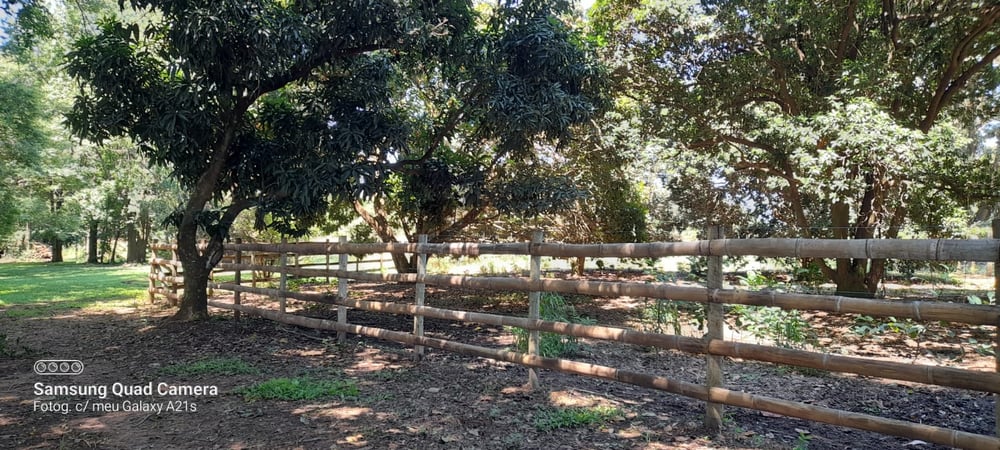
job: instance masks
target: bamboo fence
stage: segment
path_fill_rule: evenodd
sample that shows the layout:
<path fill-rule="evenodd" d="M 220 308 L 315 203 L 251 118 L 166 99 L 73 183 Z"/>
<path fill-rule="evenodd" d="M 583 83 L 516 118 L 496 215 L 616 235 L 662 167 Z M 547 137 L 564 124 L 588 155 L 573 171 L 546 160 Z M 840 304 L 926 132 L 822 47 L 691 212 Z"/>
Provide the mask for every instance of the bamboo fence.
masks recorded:
<path fill-rule="evenodd" d="M 184 279 L 181 273 L 181 263 L 178 259 L 176 252 L 176 245 L 164 244 L 154 240 L 149 246 L 152 255 L 149 259 L 150 270 L 148 276 L 148 298 L 151 303 L 155 301 L 157 295 L 164 297 L 172 305 L 178 305 L 184 284 Z M 170 258 L 160 258 L 157 253 L 170 252 Z"/>
<path fill-rule="evenodd" d="M 576 245 L 545 243 L 538 238 L 529 243 L 503 244 L 453 243 L 449 244 L 405 243 L 378 244 L 336 243 L 243 244 L 227 245 L 229 251 L 328 256 L 325 268 L 279 266 L 268 269 L 283 276 L 338 277 L 338 295 L 293 292 L 227 283 L 212 283 L 212 287 L 234 291 L 234 303 L 211 301 L 212 306 L 298 325 L 337 331 L 339 338 L 350 332 L 415 346 L 418 356 L 427 347 L 518 363 L 531 368 L 542 368 L 610 379 L 691 397 L 706 402 L 706 425 L 718 428 L 724 404 L 963 448 L 1000 449 L 1000 438 L 987 436 L 732 391 L 722 388 L 722 356 L 1000 394 L 1000 373 L 926 365 L 908 364 L 727 341 L 720 334 L 725 304 L 772 306 L 788 309 L 809 310 L 996 326 L 1000 325 L 1000 308 L 995 306 L 956 304 L 930 301 L 893 301 L 836 296 L 722 289 L 721 257 L 750 255 L 809 258 L 894 258 L 920 260 L 996 262 L 1000 253 L 1000 240 L 872 240 L 860 241 L 784 239 L 714 239 L 682 243 Z M 524 328 L 535 334 L 541 331 L 707 355 L 709 362 L 704 385 L 700 385 L 579 362 L 538 356 L 536 347 L 523 354 L 473 346 L 422 336 L 423 317 Z M 583 325 L 539 320 L 532 301 L 540 291 L 606 296 L 631 296 L 700 302 L 707 305 L 710 335 L 703 339 L 594 325 Z M 708 287 L 677 286 L 665 283 L 641 283 L 546 279 L 541 277 L 538 261 L 541 256 L 656 258 L 666 256 L 704 256 L 710 258 Z M 422 285 L 529 292 L 528 318 L 426 307 L 421 304 Z M 426 274 L 426 255 L 481 255 L 486 253 L 529 256 L 530 277 L 479 277 Z M 240 292 L 332 304 L 338 307 L 337 322 L 314 319 L 238 304 Z M 344 263 L 347 253 L 415 252 L 420 262 L 417 274 L 394 274 L 350 272 Z M 415 284 L 414 304 L 350 300 L 347 294 L 347 280 Z M 411 334 L 348 324 L 347 308 L 414 316 L 414 329 Z M 219 264 L 220 269 L 236 272 L 263 269 L 258 264 L 245 264 L 238 256 L 233 263 Z M 329 255 L 339 255 L 341 263 L 337 269 L 330 268 Z M 532 370 L 528 382 L 538 385 L 537 373 Z"/>

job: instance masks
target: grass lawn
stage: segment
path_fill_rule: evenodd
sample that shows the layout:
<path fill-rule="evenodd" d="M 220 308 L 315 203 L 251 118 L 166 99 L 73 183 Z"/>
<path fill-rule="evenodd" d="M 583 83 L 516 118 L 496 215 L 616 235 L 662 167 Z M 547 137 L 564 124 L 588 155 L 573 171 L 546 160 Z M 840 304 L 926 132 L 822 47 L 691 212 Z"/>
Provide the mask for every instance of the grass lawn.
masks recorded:
<path fill-rule="evenodd" d="M 36 316 L 50 314 L 60 310 L 94 307 L 98 308 L 130 305 L 146 296 L 148 266 L 106 266 L 69 263 L 0 263 L 0 313 L 14 317 Z"/>

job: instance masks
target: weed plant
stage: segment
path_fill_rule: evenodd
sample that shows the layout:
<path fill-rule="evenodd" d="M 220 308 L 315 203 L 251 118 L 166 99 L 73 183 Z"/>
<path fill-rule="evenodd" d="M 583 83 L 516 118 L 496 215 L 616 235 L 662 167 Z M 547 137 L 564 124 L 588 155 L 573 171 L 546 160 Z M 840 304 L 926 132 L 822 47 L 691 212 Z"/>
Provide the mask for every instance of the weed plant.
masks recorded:
<path fill-rule="evenodd" d="M 578 315 L 573 306 L 567 303 L 561 295 L 553 293 L 543 293 L 540 300 L 540 318 L 544 320 L 589 325 L 597 323 L 592 319 Z M 539 349 L 540 355 L 546 357 L 556 357 L 572 353 L 578 349 L 578 343 L 576 337 L 562 335 L 554 333 L 540 332 Z M 515 335 L 515 346 L 519 352 L 527 352 L 529 331 L 518 327 L 510 327 L 509 331 Z"/>

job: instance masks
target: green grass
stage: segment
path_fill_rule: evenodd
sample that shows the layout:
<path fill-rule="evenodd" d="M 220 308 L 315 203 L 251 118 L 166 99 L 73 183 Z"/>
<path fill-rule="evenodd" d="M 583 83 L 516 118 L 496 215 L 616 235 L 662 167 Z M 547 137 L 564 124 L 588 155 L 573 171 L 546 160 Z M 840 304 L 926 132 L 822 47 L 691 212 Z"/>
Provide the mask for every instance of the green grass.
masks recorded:
<path fill-rule="evenodd" d="M 188 363 L 171 365 L 161 369 L 160 372 L 167 375 L 191 376 L 196 375 L 228 375 L 255 374 L 260 373 L 258 369 L 237 358 L 211 358 Z"/>
<path fill-rule="evenodd" d="M 310 400 L 331 397 L 345 398 L 358 396 L 359 392 L 355 382 L 348 380 L 317 380 L 309 378 L 276 378 L 248 387 L 237 389 L 236 393 L 242 395 L 246 401 L 267 400 L 285 400 L 289 401 L 302 400 Z"/>
<path fill-rule="evenodd" d="M 146 296 L 148 266 L 104 266 L 69 263 L 11 263 L 0 265 L 0 308 L 7 308 L 6 315 L 12 317 L 30 317 L 50 314 L 63 310 L 92 307 L 105 308 L 127 306 Z"/>
<path fill-rule="evenodd" d="M 549 431 L 564 428 L 573 428 L 588 427 L 596 425 L 602 425 L 607 422 L 625 414 L 618 408 L 610 406 L 596 406 L 587 408 L 561 408 L 541 411 L 535 418 L 534 424 L 536 429 L 540 431 Z"/>

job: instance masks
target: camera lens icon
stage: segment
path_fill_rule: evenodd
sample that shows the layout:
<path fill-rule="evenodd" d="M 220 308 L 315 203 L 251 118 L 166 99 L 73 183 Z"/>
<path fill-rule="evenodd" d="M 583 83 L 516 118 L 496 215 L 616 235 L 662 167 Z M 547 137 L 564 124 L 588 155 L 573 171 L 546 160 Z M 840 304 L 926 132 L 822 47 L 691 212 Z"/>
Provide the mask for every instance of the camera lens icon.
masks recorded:
<path fill-rule="evenodd" d="M 78 360 L 38 360 L 33 366 L 34 372 L 39 375 L 78 375 L 82 373 L 84 369 L 84 364 Z"/>

